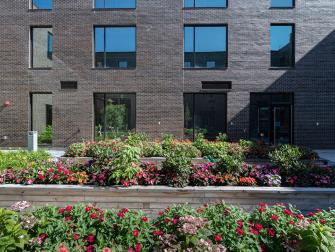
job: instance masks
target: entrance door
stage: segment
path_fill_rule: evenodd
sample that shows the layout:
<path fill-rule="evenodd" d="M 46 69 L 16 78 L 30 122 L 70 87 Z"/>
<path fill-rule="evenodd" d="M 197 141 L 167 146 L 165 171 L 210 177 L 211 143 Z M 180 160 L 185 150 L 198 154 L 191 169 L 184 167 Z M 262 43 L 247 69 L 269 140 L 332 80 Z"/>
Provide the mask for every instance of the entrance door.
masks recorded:
<path fill-rule="evenodd" d="M 291 143 L 291 130 L 292 132 L 291 121 L 292 121 L 291 116 L 292 112 L 291 111 L 291 106 L 277 106 L 273 107 L 273 143 L 276 144 L 287 144 Z"/>

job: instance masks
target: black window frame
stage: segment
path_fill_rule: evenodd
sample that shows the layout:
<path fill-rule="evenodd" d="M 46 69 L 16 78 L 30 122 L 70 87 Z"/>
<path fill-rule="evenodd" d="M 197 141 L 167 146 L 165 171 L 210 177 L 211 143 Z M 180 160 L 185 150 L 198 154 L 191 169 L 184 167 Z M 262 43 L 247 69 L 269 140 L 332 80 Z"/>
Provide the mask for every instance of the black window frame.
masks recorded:
<path fill-rule="evenodd" d="M 186 70 L 225 70 L 228 68 L 229 64 L 228 60 L 229 58 L 228 53 L 229 55 L 229 39 L 228 37 L 229 33 L 228 28 L 228 24 L 226 23 L 222 24 L 185 24 L 183 30 L 184 28 L 184 33 L 183 44 L 184 48 L 183 49 L 183 69 Z M 185 27 L 193 27 L 195 30 L 195 27 L 225 27 L 226 29 L 226 58 L 225 56 L 226 65 L 223 67 L 216 67 L 212 68 L 202 67 L 185 67 Z M 193 54 L 195 54 L 196 53 L 195 48 L 195 31 L 193 34 L 193 47 L 194 49 Z M 192 56 L 195 57 L 195 56 L 196 55 Z"/>
<path fill-rule="evenodd" d="M 185 5 L 185 1 L 187 0 L 183 0 L 183 9 L 187 10 L 188 9 L 227 9 L 229 4 L 229 0 L 224 0 L 226 1 L 226 5 L 225 7 L 221 7 L 209 6 L 199 7 L 195 6 L 195 1 L 197 0 L 192 0 L 193 2 L 193 7 L 186 7 Z"/>
<path fill-rule="evenodd" d="M 53 7 L 54 3 L 54 0 L 50 0 L 51 2 L 51 8 L 39 8 L 37 9 L 33 8 L 34 4 L 34 0 L 29 0 L 29 11 L 52 11 L 54 6 Z"/>
<path fill-rule="evenodd" d="M 93 0 L 93 10 L 97 11 L 102 10 L 135 10 L 137 7 L 137 1 L 139 0 L 135 0 L 135 7 L 128 7 L 122 8 L 118 7 L 116 8 L 106 7 L 100 8 L 96 7 L 96 1 L 98 0 Z M 104 6 L 106 6 L 105 2 L 108 0 L 103 0 L 104 2 Z"/>
<path fill-rule="evenodd" d="M 115 70 L 135 70 L 137 66 L 137 26 L 135 25 L 94 25 L 93 28 L 93 69 L 104 70 L 108 69 Z M 104 28 L 104 46 L 106 46 L 106 28 L 135 28 L 135 66 L 133 67 L 122 68 L 118 67 L 106 67 L 106 51 L 104 47 L 104 67 L 97 67 L 96 64 L 96 28 Z"/>
<path fill-rule="evenodd" d="M 95 97 L 98 95 L 104 95 L 104 120 L 106 123 L 106 110 L 105 112 L 106 104 L 106 95 L 134 95 L 134 128 L 130 129 L 131 131 L 135 131 L 136 133 L 137 123 L 137 93 L 135 92 L 94 92 L 93 95 L 93 119 L 94 117 L 93 128 L 94 129 L 93 136 L 95 140 L 96 138 L 96 129 L 95 131 L 96 123 L 96 116 L 97 116 L 95 112 L 96 106 Z M 106 130 L 104 130 L 103 134 L 104 136 L 105 141 L 106 139 Z M 104 128 L 106 128 L 106 125 L 104 125 Z"/>
<path fill-rule="evenodd" d="M 30 26 L 30 55 L 29 64 L 30 64 L 29 68 L 35 70 L 49 70 L 53 68 L 51 67 L 34 67 L 34 63 L 33 56 L 34 52 L 33 50 L 34 46 L 34 42 L 33 29 L 44 28 L 49 28 L 53 29 L 53 26 L 51 25 L 38 25 L 36 26 Z M 53 33 L 52 34 L 53 36 Z"/>
<path fill-rule="evenodd" d="M 296 0 L 292 0 L 292 6 L 283 7 L 285 6 L 278 7 L 272 6 L 272 0 L 268 0 L 270 1 L 270 9 L 294 9 L 296 5 Z"/>
<path fill-rule="evenodd" d="M 269 69 L 272 70 L 292 69 L 295 68 L 296 61 L 295 58 L 296 37 L 295 36 L 295 24 L 293 23 L 271 23 L 270 26 L 270 37 L 269 35 L 270 41 L 270 65 Z M 272 62 L 271 47 L 271 27 L 274 26 L 291 26 L 292 28 L 292 51 L 291 60 L 291 64 L 290 66 L 286 66 L 280 67 L 272 66 Z"/>
<path fill-rule="evenodd" d="M 225 130 L 221 133 L 227 133 L 228 129 L 228 93 L 226 92 L 217 92 L 213 91 L 215 92 L 187 92 L 183 93 L 183 126 L 183 138 L 186 139 L 185 134 L 185 96 L 188 95 L 192 95 L 193 99 L 192 97 L 193 106 L 192 104 L 193 110 L 192 121 L 193 129 L 192 136 L 193 140 L 194 140 L 196 136 L 195 133 L 195 109 L 194 111 L 195 105 L 195 96 L 198 95 L 224 95 L 225 97 L 225 121 L 224 126 Z M 215 139 L 210 139 L 213 140 Z"/>

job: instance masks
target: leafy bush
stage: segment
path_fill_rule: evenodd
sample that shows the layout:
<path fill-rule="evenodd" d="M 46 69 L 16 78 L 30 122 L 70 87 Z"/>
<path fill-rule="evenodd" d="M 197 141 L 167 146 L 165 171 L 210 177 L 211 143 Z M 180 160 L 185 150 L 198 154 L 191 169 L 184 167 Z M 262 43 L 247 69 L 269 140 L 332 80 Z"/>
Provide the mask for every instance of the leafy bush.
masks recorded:
<path fill-rule="evenodd" d="M 69 146 L 66 150 L 64 156 L 67 157 L 86 157 L 90 155 L 87 155 L 87 154 L 89 143 L 81 142 L 83 143 L 74 143 Z"/>
<path fill-rule="evenodd" d="M 284 171 L 295 170 L 301 169 L 302 164 L 303 163 L 299 161 L 302 156 L 302 154 L 299 148 L 291 145 L 281 145 L 269 154 L 271 160 L 274 165 L 281 167 Z"/>
<path fill-rule="evenodd" d="M 162 157 L 164 156 L 164 152 L 162 147 L 160 143 L 154 142 L 147 142 L 142 145 L 142 156 L 145 157 Z"/>
<path fill-rule="evenodd" d="M 0 251 L 24 251 L 24 245 L 28 243 L 29 238 L 26 230 L 23 229 L 20 223 L 20 219 L 17 213 L 13 211 L 0 208 Z"/>
<path fill-rule="evenodd" d="M 149 138 L 148 138 L 147 134 L 143 133 L 130 132 L 127 137 L 125 142 L 129 145 L 132 146 L 139 146 L 143 143 L 148 142 Z"/>
<path fill-rule="evenodd" d="M 109 163 L 110 159 L 112 159 L 117 152 L 121 149 L 124 144 L 118 140 L 110 140 L 108 141 L 103 141 L 95 143 L 92 143 L 88 145 L 87 155 L 94 158 L 99 162 L 103 164 L 105 163 Z"/>
<path fill-rule="evenodd" d="M 217 141 L 226 142 L 230 141 L 229 140 L 228 135 L 225 133 L 219 133 L 217 137 L 216 138 Z"/>
<path fill-rule="evenodd" d="M 32 167 L 36 167 L 40 165 L 44 162 L 50 159 L 50 155 L 47 151 L 40 150 L 35 152 L 21 151 L 15 151 L 1 152 L 0 150 L 0 170 L 12 168 L 13 169 L 19 169 Z"/>
<path fill-rule="evenodd" d="M 43 130 L 45 131 L 42 131 L 38 137 L 38 142 L 41 144 L 51 144 L 52 142 L 53 134 L 53 130 L 51 125 L 49 125 Z"/>

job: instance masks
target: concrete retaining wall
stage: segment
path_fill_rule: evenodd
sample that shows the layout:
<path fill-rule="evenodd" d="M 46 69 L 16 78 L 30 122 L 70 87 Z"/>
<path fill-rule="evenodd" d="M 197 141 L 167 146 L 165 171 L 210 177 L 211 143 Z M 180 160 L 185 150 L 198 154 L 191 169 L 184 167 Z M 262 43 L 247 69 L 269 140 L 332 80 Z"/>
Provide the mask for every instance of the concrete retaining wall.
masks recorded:
<path fill-rule="evenodd" d="M 141 209 L 150 213 L 159 211 L 173 204 L 188 203 L 193 206 L 197 206 L 207 203 L 222 201 L 230 204 L 239 205 L 249 210 L 255 207 L 261 202 L 272 204 L 279 202 L 289 203 L 295 205 L 303 211 L 308 211 L 318 208 L 322 208 L 335 207 L 335 189 L 325 188 L 289 188 L 251 187 L 198 187 L 172 188 L 164 186 L 136 186 L 128 188 L 116 187 L 105 187 L 60 185 L 33 185 L 29 186 L 19 185 L 0 185 L 0 207 L 8 207 L 17 201 L 25 200 L 30 202 L 35 206 L 48 205 L 56 205 L 63 206 L 70 203 L 94 203 L 103 208 L 122 208 Z"/>

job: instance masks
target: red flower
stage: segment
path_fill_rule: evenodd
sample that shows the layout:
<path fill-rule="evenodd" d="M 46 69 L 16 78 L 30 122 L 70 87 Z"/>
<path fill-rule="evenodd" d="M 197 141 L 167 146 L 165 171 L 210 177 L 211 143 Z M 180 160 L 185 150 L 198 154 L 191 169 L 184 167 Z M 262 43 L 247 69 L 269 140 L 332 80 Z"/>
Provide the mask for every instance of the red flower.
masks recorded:
<path fill-rule="evenodd" d="M 262 225 L 257 223 L 257 224 L 254 225 L 254 228 L 259 231 L 260 231 L 264 228 L 263 227 Z"/>
<path fill-rule="evenodd" d="M 61 214 L 64 214 L 65 210 L 65 208 L 61 208 L 57 211 Z"/>
<path fill-rule="evenodd" d="M 172 221 L 172 222 L 175 226 L 178 222 L 178 219 L 176 218 L 175 217 Z"/>
<path fill-rule="evenodd" d="M 122 212 L 118 212 L 118 214 L 117 214 L 119 218 L 122 218 L 120 219 L 124 218 L 124 213 Z"/>
<path fill-rule="evenodd" d="M 272 239 L 276 234 L 276 233 L 274 229 L 273 228 L 269 228 L 267 232 L 267 233 Z"/>
<path fill-rule="evenodd" d="M 271 216 L 271 220 L 276 221 L 280 218 L 276 215 L 274 214 L 273 214 Z"/>
<path fill-rule="evenodd" d="M 95 239 L 95 236 L 92 234 L 91 234 L 87 236 L 86 239 L 89 243 L 94 243 Z"/>
<path fill-rule="evenodd" d="M 322 211 L 322 210 L 318 208 L 314 210 L 316 211 L 314 212 L 321 213 Z"/>
<path fill-rule="evenodd" d="M 43 233 L 41 233 L 38 238 L 38 243 L 41 244 L 42 244 L 47 237 L 47 234 Z"/>
<path fill-rule="evenodd" d="M 137 252 L 141 251 L 142 247 L 142 245 L 138 243 L 135 245 L 135 251 Z"/>
<path fill-rule="evenodd" d="M 67 212 L 71 212 L 71 211 L 73 208 L 73 206 L 69 205 L 67 207 L 66 205 L 65 211 Z"/>
<path fill-rule="evenodd" d="M 155 230 L 154 232 L 153 230 L 153 235 L 158 236 L 160 236 L 164 234 L 163 231 L 159 230 Z"/>
<path fill-rule="evenodd" d="M 99 221 L 102 222 L 104 221 L 104 215 L 102 215 L 99 217 Z"/>
<path fill-rule="evenodd" d="M 94 247 L 91 245 L 90 245 L 86 247 L 86 252 L 94 252 Z"/>
<path fill-rule="evenodd" d="M 126 208 L 124 208 L 120 211 L 123 213 L 128 213 L 130 211 Z"/>
<path fill-rule="evenodd" d="M 140 232 L 138 231 L 140 230 L 135 229 L 133 232 L 133 236 L 136 237 L 138 237 Z"/>
<path fill-rule="evenodd" d="M 75 241 L 79 239 L 80 238 L 80 234 L 76 233 L 73 235 L 73 240 L 75 240 Z"/>
<path fill-rule="evenodd" d="M 292 220 L 291 220 L 288 222 L 292 225 L 295 225 L 295 222 Z"/>
<path fill-rule="evenodd" d="M 170 221 L 170 219 L 166 217 L 165 219 L 164 217 L 164 222 L 167 223 L 171 222 Z"/>
<path fill-rule="evenodd" d="M 259 213 L 261 213 L 265 212 L 265 208 L 260 208 L 258 209 Z"/>
<path fill-rule="evenodd" d="M 68 250 L 64 245 L 60 245 L 58 249 L 58 252 L 68 252 Z"/>
<path fill-rule="evenodd" d="M 307 215 L 308 217 L 312 217 L 316 215 L 312 212 L 309 212 Z"/>
<path fill-rule="evenodd" d="M 142 220 L 143 222 L 147 222 L 148 220 L 148 219 L 145 215 L 143 218 L 142 216 Z"/>
<path fill-rule="evenodd" d="M 197 213 L 203 213 L 205 211 L 201 208 L 198 208 L 197 211 Z"/>
<path fill-rule="evenodd" d="M 255 235 L 258 235 L 259 233 L 259 231 L 253 228 L 251 228 L 250 232 Z"/>
<path fill-rule="evenodd" d="M 160 216 L 164 215 L 164 212 L 161 211 L 157 214 Z"/>
<path fill-rule="evenodd" d="M 304 218 L 304 216 L 300 214 L 297 214 L 296 217 L 301 220 L 305 219 Z"/>
<path fill-rule="evenodd" d="M 99 216 L 95 213 L 92 213 L 90 216 L 91 219 L 97 219 L 98 217 Z"/>
<path fill-rule="evenodd" d="M 236 227 L 236 233 L 241 236 L 245 235 L 244 234 L 244 230 L 242 228 L 238 227 L 237 229 Z"/>
<path fill-rule="evenodd" d="M 130 249 L 129 247 L 128 252 L 135 252 L 135 249 L 131 248 Z"/>
<path fill-rule="evenodd" d="M 110 248 L 106 247 L 102 249 L 102 252 L 112 252 L 112 250 Z"/>
<path fill-rule="evenodd" d="M 237 223 L 239 227 L 242 227 L 243 225 L 243 221 L 242 220 L 238 220 Z"/>
<path fill-rule="evenodd" d="M 49 173 L 54 172 L 54 169 L 53 168 L 49 168 L 48 171 Z"/>
<path fill-rule="evenodd" d="M 322 224 L 326 224 L 328 222 L 324 219 L 320 219 L 319 222 Z"/>
<path fill-rule="evenodd" d="M 70 216 L 66 216 L 65 219 L 66 223 L 67 222 L 71 221 L 71 217 Z"/>
<path fill-rule="evenodd" d="M 269 206 L 265 203 L 260 203 L 259 206 L 262 207 L 266 207 Z"/>
<path fill-rule="evenodd" d="M 217 234 L 214 236 L 214 240 L 218 242 L 222 241 L 222 238 L 220 234 Z"/>
<path fill-rule="evenodd" d="M 292 216 L 294 214 L 288 209 L 284 209 L 284 213 L 289 216 Z"/>
<path fill-rule="evenodd" d="M 92 207 L 86 207 L 85 210 L 86 212 L 90 212 L 92 209 Z"/>

